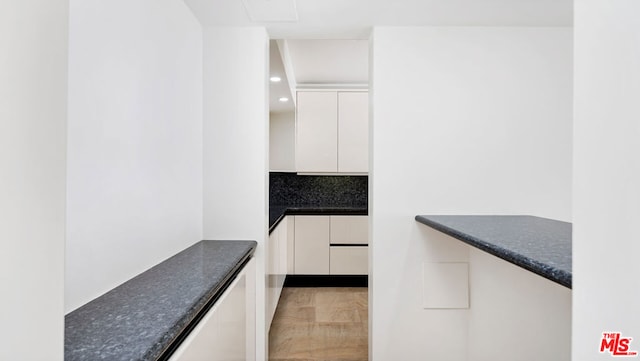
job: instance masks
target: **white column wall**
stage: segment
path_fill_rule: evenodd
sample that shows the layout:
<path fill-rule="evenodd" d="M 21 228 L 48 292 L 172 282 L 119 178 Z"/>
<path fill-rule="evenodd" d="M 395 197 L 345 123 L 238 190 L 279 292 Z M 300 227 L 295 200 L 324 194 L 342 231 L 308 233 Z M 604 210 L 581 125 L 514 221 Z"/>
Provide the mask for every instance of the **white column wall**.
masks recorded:
<path fill-rule="evenodd" d="M 270 162 L 269 166 L 271 171 L 284 172 L 295 172 L 295 111 L 289 112 L 280 112 L 270 113 L 269 118 L 270 118 L 269 127 L 270 141 L 269 146 Z"/>
<path fill-rule="evenodd" d="M 267 236 L 268 188 L 268 140 L 269 134 L 268 111 L 268 50 L 269 40 L 265 29 L 261 27 L 205 27 L 204 40 L 204 239 L 255 240 L 259 244 L 255 254 L 257 274 L 256 291 L 257 309 L 256 340 L 257 360 L 266 359 L 265 310 L 265 249 Z"/>
<path fill-rule="evenodd" d="M 0 360 L 63 360 L 63 304 L 65 205 L 65 156 L 67 97 L 68 0 L 0 1 L 0 284 L 2 288 L 0 300 Z"/>
<path fill-rule="evenodd" d="M 573 361 L 612 360 L 611 353 L 599 353 L 603 332 L 620 332 L 623 337 L 632 337 L 629 351 L 640 351 L 640 314 L 637 309 L 640 302 L 640 274 L 638 226 L 640 222 L 640 110 L 640 23 L 637 16 L 640 11 L 640 2 L 629 0 L 595 1 L 590 0 L 575 0 L 575 46 L 574 195 L 573 212 L 574 216 L 573 241 Z"/>
<path fill-rule="evenodd" d="M 470 279 L 469 342 L 469 361 L 541 361 L 569 361 L 571 357 L 571 311 L 572 290 L 476 248 L 469 246 Z M 503 345 L 512 345 L 514 349 L 510 350 Z M 453 238 L 448 241 L 460 242 Z"/>
<path fill-rule="evenodd" d="M 202 239 L 202 27 L 182 0 L 71 0 L 70 6 L 68 166 L 68 189 L 65 306 L 67 312 L 74 309 Z"/>
<path fill-rule="evenodd" d="M 570 28 L 464 28 L 376 27 L 372 36 L 372 131 L 370 203 L 372 222 L 370 295 L 371 319 L 370 357 L 375 360 L 482 360 L 481 355 L 471 355 L 469 323 L 474 317 L 472 310 L 426 310 L 422 308 L 422 262 L 472 262 L 468 248 L 460 243 L 434 235 L 413 220 L 416 214 L 528 214 L 564 220 L 571 220 L 571 132 L 572 48 Z M 472 264 L 470 279 L 474 279 Z"/>

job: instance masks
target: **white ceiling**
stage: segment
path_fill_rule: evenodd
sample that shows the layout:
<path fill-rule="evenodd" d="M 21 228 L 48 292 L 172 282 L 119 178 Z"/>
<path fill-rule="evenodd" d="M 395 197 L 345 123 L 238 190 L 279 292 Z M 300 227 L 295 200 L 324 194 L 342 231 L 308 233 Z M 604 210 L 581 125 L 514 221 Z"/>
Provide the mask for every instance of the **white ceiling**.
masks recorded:
<path fill-rule="evenodd" d="M 373 26 L 572 26 L 573 10 L 573 0 L 184 0 L 204 26 L 265 26 L 272 39 L 316 39 L 310 42 L 288 41 L 290 63 L 295 75 L 291 81 L 302 86 L 308 83 L 320 84 L 327 83 L 367 83 L 368 71 L 368 42 L 345 41 L 332 43 L 318 43 L 317 39 L 368 39 Z M 284 104 L 276 101 L 280 94 L 289 92 L 283 65 L 276 44 L 271 45 L 271 72 L 281 72 L 283 81 L 270 87 L 272 111 L 285 111 L 294 109 L 293 99 Z"/>
<path fill-rule="evenodd" d="M 567 0 L 184 0 L 204 25 L 265 26 L 272 38 L 301 38 L 312 39 L 335 38 L 368 39 L 372 26 L 572 26 L 573 0 Z"/>

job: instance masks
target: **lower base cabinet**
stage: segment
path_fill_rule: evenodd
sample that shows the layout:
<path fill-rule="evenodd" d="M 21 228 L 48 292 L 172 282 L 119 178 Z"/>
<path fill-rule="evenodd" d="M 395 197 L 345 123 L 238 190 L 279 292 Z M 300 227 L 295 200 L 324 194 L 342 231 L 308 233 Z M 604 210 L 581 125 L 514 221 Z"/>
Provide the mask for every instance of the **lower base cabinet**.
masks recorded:
<path fill-rule="evenodd" d="M 368 216 L 295 216 L 294 259 L 294 274 L 299 275 L 368 275 Z"/>
<path fill-rule="evenodd" d="M 268 238 L 267 251 L 267 257 L 266 290 L 266 330 L 268 333 L 283 287 L 286 276 L 293 267 L 293 241 L 294 217 L 285 217 L 271 233 Z"/>
<path fill-rule="evenodd" d="M 255 360 L 255 260 L 252 259 L 241 272 L 208 312 L 182 343 L 171 357 L 169 361 L 234 361 Z"/>
<path fill-rule="evenodd" d="M 286 275 L 368 275 L 368 216 L 337 216 L 297 215 L 287 216 L 270 232 L 266 249 L 266 275 L 265 279 L 266 295 L 265 313 L 266 311 L 265 327 L 268 335 L 279 300 L 284 283 Z"/>
<path fill-rule="evenodd" d="M 295 216 L 294 259 L 294 273 L 308 275 L 328 275 L 330 266 L 329 262 L 330 252 L 329 244 L 330 230 L 330 216 Z"/>

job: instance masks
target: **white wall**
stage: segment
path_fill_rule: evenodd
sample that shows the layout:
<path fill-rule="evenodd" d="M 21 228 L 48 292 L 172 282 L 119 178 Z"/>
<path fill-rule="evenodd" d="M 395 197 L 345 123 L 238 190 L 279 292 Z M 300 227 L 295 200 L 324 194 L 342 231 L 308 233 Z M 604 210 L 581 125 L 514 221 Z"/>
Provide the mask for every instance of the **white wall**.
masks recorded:
<path fill-rule="evenodd" d="M 472 298 L 470 310 L 422 310 L 422 263 L 426 261 L 445 262 L 474 262 L 466 246 L 438 238 L 413 220 L 416 214 L 528 214 L 564 220 L 571 220 L 571 91 L 572 85 L 571 28 L 395 28 L 379 27 L 374 29 L 372 41 L 372 133 L 370 202 L 372 221 L 370 296 L 372 316 L 370 346 L 372 359 L 433 360 L 483 360 L 479 350 L 467 348 L 475 335 L 468 333 L 469 322 L 474 319 Z M 476 278 L 471 267 L 470 280 Z"/>
<path fill-rule="evenodd" d="M 257 360 L 265 359 L 265 248 L 267 236 L 268 178 L 268 72 L 269 40 L 265 29 L 260 27 L 214 27 L 205 29 L 204 39 L 204 239 L 237 239 L 254 240 L 258 242 L 256 253 L 257 284 L 256 293 L 258 307 L 257 312 L 256 336 Z"/>
<path fill-rule="evenodd" d="M 548 280 L 520 267 L 473 247 L 469 247 L 470 280 L 469 339 L 468 361 L 541 361 L 569 361 L 571 357 L 571 312 L 572 290 Z M 449 238 L 449 242 L 460 242 Z"/>
<path fill-rule="evenodd" d="M 295 112 L 280 112 L 278 113 L 270 113 L 269 132 L 270 136 L 269 141 L 269 149 L 270 161 L 269 166 L 271 171 L 295 172 Z"/>
<path fill-rule="evenodd" d="M 67 312 L 72 310 L 198 241 L 202 238 L 202 27 L 181 0 L 71 0 L 70 7 L 68 157 L 68 203 L 65 302 Z"/>
<path fill-rule="evenodd" d="M 65 200 L 65 153 L 67 98 L 68 0 L 37 0 L 31 1 L 12 0 L 0 2 L 0 282 L 2 289 L 0 300 L 0 360 L 63 360 L 63 307 Z"/>
<path fill-rule="evenodd" d="M 640 96 L 640 44 L 639 40 L 640 26 L 637 16 L 640 11 L 640 2 L 629 0 L 617 0 L 604 2 L 580 0 L 575 2 L 575 74 L 574 171 L 573 286 L 573 360 L 580 361 L 612 359 L 611 354 L 599 354 L 602 332 L 621 332 L 623 337 L 633 337 L 630 350 L 640 352 L 640 315 L 637 309 L 640 302 L 640 293 L 636 292 L 640 284 L 640 274 L 638 229 L 640 213 L 640 111 L 638 100 Z"/>

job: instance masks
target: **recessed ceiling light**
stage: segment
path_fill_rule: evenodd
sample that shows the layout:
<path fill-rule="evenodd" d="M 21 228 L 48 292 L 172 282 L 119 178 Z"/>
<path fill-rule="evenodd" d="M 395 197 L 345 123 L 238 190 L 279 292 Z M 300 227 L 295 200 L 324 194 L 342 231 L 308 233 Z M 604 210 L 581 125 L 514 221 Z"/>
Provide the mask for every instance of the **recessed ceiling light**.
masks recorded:
<path fill-rule="evenodd" d="M 288 102 L 289 100 L 290 99 L 286 97 L 283 97 L 279 98 L 279 101 L 282 102 Z"/>
<path fill-rule="evenodd" d="M 277 76 L 272 76 L 271 78 L 270 76 L 270 81 L 272 82 L 276 82 L 276 83 L 281 81 L 281 78 Z"/>

